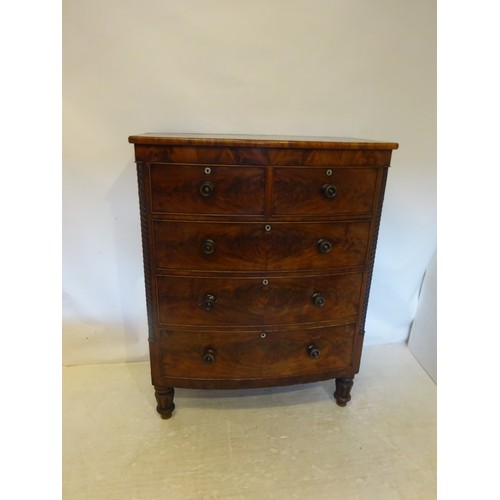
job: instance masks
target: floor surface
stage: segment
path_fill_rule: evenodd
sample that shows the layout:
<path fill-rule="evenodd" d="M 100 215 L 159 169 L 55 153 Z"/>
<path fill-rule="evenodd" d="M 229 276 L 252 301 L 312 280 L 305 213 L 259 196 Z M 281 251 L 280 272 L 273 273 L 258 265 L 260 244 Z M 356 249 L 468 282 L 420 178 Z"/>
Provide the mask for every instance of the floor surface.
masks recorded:
<path fill-rule="evenodd" d="M 147 362 L 69 367 L 63 369 L 63 499 L 121 500 L 188 499 L 328 499 L 351 500 L 436 499 L 436 386 L 404 345 L 365 346 L 360 373 L 356 376 L 352 392 L 352 401 L 344 408 L 338 407 L 333 400 L 334 381 L 329 381 L 292 387 L 233 391 L 175 390 L 176 409 L 171 419 L 163 421 L 155 411 L 155 401 Z"/>

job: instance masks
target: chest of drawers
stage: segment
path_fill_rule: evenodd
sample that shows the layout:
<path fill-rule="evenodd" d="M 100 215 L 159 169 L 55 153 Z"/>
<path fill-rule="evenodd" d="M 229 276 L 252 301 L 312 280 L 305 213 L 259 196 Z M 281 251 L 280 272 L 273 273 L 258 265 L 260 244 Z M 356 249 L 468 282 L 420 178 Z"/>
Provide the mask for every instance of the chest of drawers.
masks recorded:
<path fill-rule="evenodd" d="M 367 304 L 386 179 L 392 151 L 398 147 L 397 143 L 327 138 L 186 135 L 182 134 L 147 134 L 128 137 L 134 145 L 138 179 L 152 381 L 161 418 L 170 418 L 174 409 L 174 388 L 234 389 L 284 385 L 335 379 L 335 400 L 342 407 L 349 401 L 354 376 L 359 370 Z"/>

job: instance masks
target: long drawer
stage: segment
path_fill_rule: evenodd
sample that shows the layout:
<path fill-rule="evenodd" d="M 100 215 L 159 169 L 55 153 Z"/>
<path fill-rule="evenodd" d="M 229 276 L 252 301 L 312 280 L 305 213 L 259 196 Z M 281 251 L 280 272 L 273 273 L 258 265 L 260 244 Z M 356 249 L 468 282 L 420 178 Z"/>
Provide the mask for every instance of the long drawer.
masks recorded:
<path fill-rule="evenodd" d="M 164 221 L 155 221 L 153 226 L 155 245 L 156 265 L 158 269 L 208 270 L 213 271 L 305 270 L 328 269 L 363 266 L 365 262 L 370 231 L 370 221 L 328 223 L 322 222 L 294 223 L 247 223 Z"/>
<path fill-rule="evenodd" d="M 327 274 L 302 276 L 238 277 L 207 276 L 203 277 L 187 276 L 167 276 L 161 275 L 157 277 L 158 309 L 158 320 L 160 324 L 207 327 L 224 326 L 245 326 L 316 323 L 327 322 L 346 322 L 356 317 L 360 301 L 362 278 L 361 272 L 347 274 Z"/>
<path fill-rule="evenodd" d="M 206 332 L 166 330 L 162 332 L 161 345 L 161 371 L 163 376 L 181 379 L 246 379 L 270 377 L 284 377 L 315 374 L 349 369 L 351 363 L 355 325 L 350 324 L 340 326 L 289 331 L 222 331 Z"/>

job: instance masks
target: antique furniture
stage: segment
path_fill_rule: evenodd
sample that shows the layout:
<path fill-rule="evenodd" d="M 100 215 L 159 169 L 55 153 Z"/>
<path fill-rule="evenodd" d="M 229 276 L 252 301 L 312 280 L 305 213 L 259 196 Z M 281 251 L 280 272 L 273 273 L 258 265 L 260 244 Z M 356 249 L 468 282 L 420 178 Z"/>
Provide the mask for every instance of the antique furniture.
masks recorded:
<path fill-rule="evenodd" d="M 174 387 L 214 389 L 254 388 L 335 379 L 335 399 L 341 407 L 349 401 L 353 378 L 359 369 L 369 291 L 387 173 L 395 143 L 350 139 L 230 135 L 145 134 L 128 137 L 134 145 L 137 165 L 152 379 L 160 415 L 169 419 L 174 409 Z"/>

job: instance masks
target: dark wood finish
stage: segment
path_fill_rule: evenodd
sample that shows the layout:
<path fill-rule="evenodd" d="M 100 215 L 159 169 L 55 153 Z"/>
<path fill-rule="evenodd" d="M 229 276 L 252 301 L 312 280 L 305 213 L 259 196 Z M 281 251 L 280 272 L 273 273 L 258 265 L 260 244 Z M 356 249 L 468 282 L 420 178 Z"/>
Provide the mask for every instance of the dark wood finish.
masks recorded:
<path fill-rule="evenodd" d="M 239 169 L 232 167 L 215 166 L 181 165 L 174 167 L 159 163 L 154 163 L 150 165 L 151 173 L 151 183 L 152 211 L 168 213 L 220 214 L 259 215 L 264 215 L 265 170 L 261 168 L 246 167 Z M 212 186 L 203 193 L 202 187 L 207 188 Z"/>
<path fill-rule="evenodd" d="M 350 394 L 353 384 L 353 377 L 343 377 L 337 378 L 335 380 L 336 389 L 334 393 L 335 398 L 338 406 L 344 407 L 352 399 Z"/>
<path fill-rule="evenodd" d="M 155 386 L 155 397 L 157 401 L 157 411 L 163 419 L 167 419 L 171 417 L 175 407 L 173 400 L 175 392 L 174 388 L 170 387 L 159 387 Z"/>
<path fill-rule="evenodd" d="M 307 215 L 368 214 L 372 213 L 377 179 L 377 168 L 371 168 L 312 168 L 276 168 L 273 210 L 276 215 Z M 327 197 L 324 193 L 326 186 L 336 193 L 333 197 Z"/>
<path fill-rule="evenodd" d="M 146 133 L 129 137 L 129 142 L 136 144 L 158 145 L 162 146 L 171 145 L 193 146 L 197 148 L 209 146 L 224 147 L 230 146 L 268 149 L 279 148 L 289 149 L 294 148 L 302 149 L 355 150 L 392 150 L 398 148 L 398 144 L 394 143 L 363 139 L 355 138 L 294 136 L 236 134 L 203 134 L 181 133 Z"/>
<path fill-rule="evenodd" d="M 302 275 L 263 277 L 187 276 L 157 276 L 158 296 L 158 322 L 163 325 L 211 327 L 242 326 L 259 326 L 283 324 L 299 324 L 350 321 L 357 316 L 361 296 L 362 274 L 358 273 L 345 274 L 320 275 L 308 276 Z M 313 297 L 314 293 L 320 293 L 324 298 L 324 306 L 314 305 Z M 205 304 L 207 296 L 213 297 L 213 306 L 206 308 Z"/>
<path fill-rule="evenodd" d="M 136 165 L 138 184 L 139 203 L 143 254 L 143 261 L 145 280 L 146 302 L 149 332 L 149 341 L 153 342 L 155 338 L 155 306 L 153 300 L 156 290 L 156 283 L 153 279 L 154 273 L 152 256 L 152 251 L 154 244 L 153 236 L 150 231 L 151 221 L 150 211 L 148 210 L 149 202 L 149 189 L 146 187 L 149 183 L 149 170 L 145 168 L 143 162 L 138 161 Z"/>
<path fill-rule="evenodd" d="M 171 373 L 175 373 L 177 377 L 186 379 L 259 380 L 266 378 L 288 378 L 300 375 L 313 375 L 317 373 L 328 373 L 350 371 L 355 324 L 332 327 L 296 330 L 290 330 L 285 333 L 271 329 L 250 331 L 182 331 L 170 330 L 162 332 L 162 371 L 166 377 Z M 319 351 L 319 356 L 314 358 L 310 356 L 309 350 L 310 346 L 316 346 Z M 204 362 L 204 356 L 207 350 L 212 351 L 213 361 L 209 363 Z"/>
<path fill-rule="evenodd" d="M 128 138 L 135 146 L 138 176 L 152 378 L 160 416 L 169 419 L 174 409 L 174 387 L 215 389 L 275 386 L 310 382 L 335 378 L 337 404 L 344 405 L 349 401 L 353 378 L 359 369 L 367 305 L 386 177 L 395 143 L 329 138 L 188 135 L 184 134 L 145 134 Z"/>
<path fill-rule="evenodd" d="M 389 166 L 391 157 L 391 150 L 378 150 L 373 148 L 367 149 L 295 149 L 244 147 L 228 147 L 222 145 L 218 147 L 169 145 L 168 141 L 161 147 L 146 144 L 135 144 L 136 160 L 146 160 L 151 163 L 159 162 L 177 164 L 226 165 L 273 166 L 334 166 L 338 168 L 342 166 L 354 167 L 359 166 Z"/>
<path fill-rule="evenodd" d="M 266 231 L 264 223 L 242 223 L 205 221 L 201 222 L 157 220 L 153 222 L 153 230 L 156 243 L 156 262 L 159 270 L 204 270 L 233 272 L 244 271 L 279 271 L 331 269 L 365 266 L 371 225 L 369 221 L 335 222 L 272 223 L 270 230 Z M 318 245 L 321 240 L 326 249 L 330 244 L 330 249 L 322 252 Z M 209 242 L 206 250 L 204 243 Z"/>

